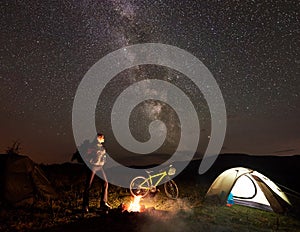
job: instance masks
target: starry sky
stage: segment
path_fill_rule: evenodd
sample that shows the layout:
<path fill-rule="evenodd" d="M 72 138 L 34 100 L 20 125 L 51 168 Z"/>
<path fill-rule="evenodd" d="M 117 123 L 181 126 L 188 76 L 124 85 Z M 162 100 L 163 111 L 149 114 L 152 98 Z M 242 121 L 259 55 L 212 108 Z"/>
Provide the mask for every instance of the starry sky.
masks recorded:
<path fill-rule="evenodd" d="M 69 161 L 76 148 L 72 130 L 72 106 L 77 87 L 89 68 L 107 54 L 125 46 L 141 43 L 161 43 L 176 46 L 189 52 L 202 61 L 215 78 L 222 92 L 227 112 L 227 130 L 222 153 L 244 153 L 256 155 L 285 155 L 300 154 L 300 80 L 299 76 L 300 56 L 300 24 L 299 16 L 300 2 L 296 0 L 286 1 L 225 1 L 197 1 L 185 0 L 165 1 L 146 0 L 137 1 L 125 0 L 83 1 L 67 0 L 44 2 L 18 0 L 1 3 L 1 22 L 0 113 L 0 152 L 3 153 L 16 140 L 21 142 L 21 153 L 28 155 L 35 161 L 41 163 L 60 163 Z M 152 65 L 141 65 L 124 71 L 116 76 L 106 87 L 99 98 L 96 113 L 96 127 L 106 135 L 106 147 L 116 160 L 126 159 L 131 155 L 118 144 L 113 135 L 110 123 L 110 115 L 114 100 L 126 88 L 138 80 L 155 78 L 167 81 L 181 88 L 191 98 L 199 117 L 201 132 L 198 153 L 203 155 L 210 136 L 210 116 L 206 102 L 201 93 L 193 83 L 182 74 L 169 68 Z M 164 145 L 156 152 L 168 156 L 176 149 L 179 138 L 180 126 L 176 113 L 167 105 L 162 102 L 150 100 L 142 103 L 133 111 L 130 123 L 133 136 L 142 141 L 148 140 L 147 126 L 151 120 L 160 119 L 166 123 L 168 135 Z"/>

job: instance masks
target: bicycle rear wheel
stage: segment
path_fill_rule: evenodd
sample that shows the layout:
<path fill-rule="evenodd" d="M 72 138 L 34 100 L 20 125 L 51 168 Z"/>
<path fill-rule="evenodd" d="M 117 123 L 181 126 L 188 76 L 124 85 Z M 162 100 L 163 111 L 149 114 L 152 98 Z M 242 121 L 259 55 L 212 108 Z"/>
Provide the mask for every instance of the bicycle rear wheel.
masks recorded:
<path fill-rule="evenodd" d="M 138 176 L 133 179 L 130 184 L 130 191 L 133 196 L 140 196 L 145 197 L 148 193 L 150 189 L 150 185 L 148 179 L 142 176 Z"/>
<path fill-rule="evenodd" d="M 164 189 L 167 196 L 172 199 L 177 199 L 179 194 L 179 191 L 177 186 L 175 182 L 176 181 L 171 180 L 167 182 L 164 185 Z"/>

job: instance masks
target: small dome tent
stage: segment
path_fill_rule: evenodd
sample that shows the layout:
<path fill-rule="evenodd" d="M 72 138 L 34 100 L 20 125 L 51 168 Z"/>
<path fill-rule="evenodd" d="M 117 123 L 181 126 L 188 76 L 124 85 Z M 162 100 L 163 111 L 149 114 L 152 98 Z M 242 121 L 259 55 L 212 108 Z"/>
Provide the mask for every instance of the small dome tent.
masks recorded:
<path fill-rule="evenodd" d="M 220 174 L 215 180 L 210 187 L 206 195 L 206 201 L 211 203 L 222 204 L 226 204 L 227 199 L 230 193 L 233 195 L 234 204 L 244 205 L 246 206 L 272 211 L 279 213 L 283 213 L 288 209 L 291 204 L 284 192 L 273 182 L 262 174 L 256 171 L 247 168 L 239 167 L 235 167 L 227 170 Z"/>

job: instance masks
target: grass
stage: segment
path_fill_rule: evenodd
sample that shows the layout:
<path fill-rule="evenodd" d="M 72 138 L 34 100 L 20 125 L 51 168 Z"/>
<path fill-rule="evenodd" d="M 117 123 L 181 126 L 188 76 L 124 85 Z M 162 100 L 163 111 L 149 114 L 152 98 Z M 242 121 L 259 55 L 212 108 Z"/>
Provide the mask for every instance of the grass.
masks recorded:
<path fill-rule="evenodd" d="M 140 201 L 146 208 L 153 207 L 158 211 L 164 211 L 168 213 L 163 216 L 155 216 L 148 217 L 141 222 L 134 220 L 137 225 L 138 231 L 202 231 L 300 231 L 300 220 L 290 215 L 283 215 L 242 206 L 234 205 L 231 207 L 206 205 L 203 200 L 208 187 L 196 182 L 187 182 L 175 179 L 178 185 L 180 193 L 179 199 L 173 200 L 167 198 L 162 187 L 159 188 L 160 191 L 155 194 L 151 194 Z M 34 204 L 29 207 L 17 208 L 8 208 L 1 205 L 0 218 L 0 231 L 28 231 L 39 230 L 67 224 L 79 223 L 90 218 L 98 218 L 98 215 L 92 213 L 83 218 L 81 213 L 82 195 L 85 179 L 83 173 L 71 173 L 67 175 L 57 172 L 48 172 L 47 175 L 59 195 L 57 199 L 51 202 L 46 202 L 39 198 Z M 116 209 L 123 203 L 128 204 L 131 199 L 130 190 L 119 187 L 110 185 L 109 190 L 109 203 Z M 90 193 L 90 209 L 96 209 L 99 205 L 99 198 L 100 182 L 96 178 Z M 127 231 L 125 226 L 122 231 Z"/>

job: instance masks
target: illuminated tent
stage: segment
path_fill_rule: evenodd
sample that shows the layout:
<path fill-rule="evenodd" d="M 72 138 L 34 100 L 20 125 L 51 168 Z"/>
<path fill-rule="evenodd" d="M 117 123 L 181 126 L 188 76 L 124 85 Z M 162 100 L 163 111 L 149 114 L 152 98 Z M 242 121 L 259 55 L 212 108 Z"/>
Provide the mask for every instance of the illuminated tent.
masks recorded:
<path fill-rule="evenodd" d="M 227 198 L 231 192 L 233 196 L 234 204 L 244 205 L 246 206 L 272 211 L 279 213 L 283 213 L 288 209 L 291 204 L 284 192 L 274 183 L 269 179 L 260 173 L 247 168 L 239 167 L 235 167 L 237 168 L 232 168 L 225 171 L 218 176 L 210 187 L 206 195 L 206 200 L 211 203 L 226 204 Z"/>

